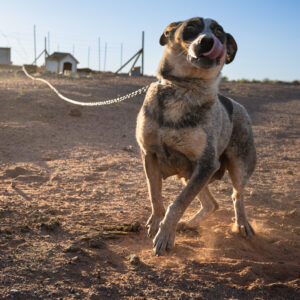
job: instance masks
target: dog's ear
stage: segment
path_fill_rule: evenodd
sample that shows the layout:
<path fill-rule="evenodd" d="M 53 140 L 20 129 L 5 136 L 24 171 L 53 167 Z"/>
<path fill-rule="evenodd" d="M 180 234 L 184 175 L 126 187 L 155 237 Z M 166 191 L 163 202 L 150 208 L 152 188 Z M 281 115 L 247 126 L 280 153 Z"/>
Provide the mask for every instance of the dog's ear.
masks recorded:
<path fill-rule="evenodd" d="M 237 51 L 237 45 L 235 40 L 231 34 L 228 33 L 226 34 L 227 38 L 227 48 L 226 59 L 225 63 L 227 64 L 231 63 L 234 59 Z"/>
<path fill-rule="evenodd" d="M 171 37 L 182 22 L 173 22 L 166 28 L 160 38 L 160 45 L 164 46 L 165 45 L 169 42 L 168 41 L 170 38 Z"/>

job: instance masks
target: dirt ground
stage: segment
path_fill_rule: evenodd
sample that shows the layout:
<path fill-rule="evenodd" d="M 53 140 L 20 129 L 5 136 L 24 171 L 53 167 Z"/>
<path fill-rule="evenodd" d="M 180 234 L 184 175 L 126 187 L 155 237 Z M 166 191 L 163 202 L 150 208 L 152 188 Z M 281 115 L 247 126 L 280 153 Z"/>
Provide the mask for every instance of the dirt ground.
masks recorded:
<path fill-rule="evenodd" d="M 300 299 L 300 193 L 299 172 L 300 85 L 224 82 L 220 91 L 246 106 L 252 118 L 258 155 L 258 165 L 245 194 L 245 205 L 250 220 L 257 234 L 254 238 L 246 240 L 230 233 L 233 214 L 230 181 L 227 174 L 223 180 L 213 183 L 212 190 L 220 206 L 219 210 L 205 222 L 198 231 L 178 232 L 174 250 L 169 254 L 159 257 L 153 255 L 152 242 L 146 235 L 144 225 L 151 212 L 143 169 L 135 136 L 136 117 L 143 100 L 143 96 L 108 106 L 84 108 L 62 102 L 44 83 L 34 83 L 19 70 L 0 68 L 0 299 L 220 299 Z M 155 80 L 151 77 L 138 78 L 109 74 L 96 74 L 71 77 L 41 74 L 57 87 L 62 93 L 77 100 L 96 101 L 128 93 Z M 163 194 L 166 205 L 176 197 L 183 187 L 177 178 L 170 178 L 164 182 Z M 196 199 L 187 211 L 185 218 L 200 208 Z"/>

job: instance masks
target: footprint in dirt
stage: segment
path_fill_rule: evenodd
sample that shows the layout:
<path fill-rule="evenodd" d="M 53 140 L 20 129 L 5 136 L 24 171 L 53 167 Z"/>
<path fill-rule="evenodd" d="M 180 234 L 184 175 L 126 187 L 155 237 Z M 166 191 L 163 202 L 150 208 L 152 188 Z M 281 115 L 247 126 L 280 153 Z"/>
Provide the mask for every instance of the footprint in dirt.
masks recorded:
<path fill-rule="evenodd" d="M 14 178 L 12 179 L 16 178 L 21 175 L 28 175 L 32 174 L 32 172 L 21 167 L 16 167 L 12 169 L 8 169 L 4 171 L 4 177 L 7 178 Z"/>
<path fill-rule="evenodd" d="M 16 167 L 14 168 L 5 170 L 3 174 L 2 178 L 8 178 L 16 180 L 20 182 L 28 183 L 29 182 L 34 182 L 41 183 L 41 184 L 49 180 L 49 178 L 40 174 L 34 174 L 34 172 L 30 170 L 20 167 Z"/>

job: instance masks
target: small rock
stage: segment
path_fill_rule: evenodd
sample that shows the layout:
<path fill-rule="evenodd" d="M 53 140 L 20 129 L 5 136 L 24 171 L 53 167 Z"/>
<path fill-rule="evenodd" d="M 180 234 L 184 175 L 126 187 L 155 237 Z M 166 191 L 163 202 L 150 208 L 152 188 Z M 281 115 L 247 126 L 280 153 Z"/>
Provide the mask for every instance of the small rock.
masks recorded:
<path fill-rule="evenodd" d="M 133 223 L 128 224 L 124 224 L 123 229 L 122 231 L 129 232 L 140 232 L 141 229 L 141 225 L 138 221 Z"/>
<path fill-rule="evenodd" d="M 71 110 L 67 113 L 71 116 L 74 117 L 81 117 L 82 114 L 80 110 L 75 108 L 73 109 L 69 109 Z"/>
<path fill-rule="evenodd" d="M 69 253 L 80 252 L 81 250 L 81 248 L 77 245 L 73 244 L 71 245 L 64 250 L 65 253 Z"/>
<path fill-rule="evenodd" d="M 81 295 L 77 292 L 74 294 L 75 298 L 79 298 L 80 296 Z"/>
<path fill-rule="evenodd" d="M 122 150 L 126 151 L 127 152 L 132 152 L 130 153 L 135 152 L 135 150 L 133 146 L 132 145 L 128 145 L 128 146 L 122 148 Z"/>
<path fill-rule="evenodd" d="M 56 220 L 53 220 L 47 223 L 42 223 L 40 226 L 41 230 L 49 232 L 53 232 L 60 228 L 60 222 Z"/>
<path fill-rule="evenodd" d="M 257 197 L 258 196 L 258 192 L 254 190 L 253 190 L 250 192 L 250 196 L 255 197 Z"/>
<path fill-rule="evenodd" d="M 48 156 L 44 157 L 42 157 L 42 160 L 45 161 L 52 161 L 52 158 Z"/>
<path fill-rule="evenodd" d="M 13 180 L 11 183 L 11 187 L 14 188 L 16 187 L 16 184 Z"/>
<path fill-rule="evenodd" d="M 61 180 L 61 177 L 57 174 L 53 174 L 52 176 L 51 174 L 50 181 L 57 181 Z"/>
<path fill-rule="evenodd" d="M 102 240 L 96 239 L 98 240 L 91 240 L 89 241 L 89 245 L 91 248 L 102 249 L 106 247 L 106 245 Z"/>
<path fill-rule="evenodd" d="M 11 295 L 18 295 L 20 292 L 16 289 L 11 289 L 10 292 Z"/>
<path fill-rule="evenodd" d="M 216 233 L 220 233 L 222 231 L 218 228 L 217 228 L 213 231 Z"/>
<path fill-rule="evenodd" d="M 293 171 L 289 170 L 287 172 L 288 175 L 293 175 L 294 174 Z"/>
<path fill-rule="evenodd" d="M 97 295 L 95 292 L 89 292 L 89 299 L 96 299 Z"/>
<path fill-rule="evenodd" d="M 75 262 L 79 261 L 79 257 L 77 256 L 75 256 L 71 258 L 71 262 Z"/>
<path fill-rule="evenodd" d="M 31 231 L 30 227 L 28 225 L 24 225 L 20 227 L 20 231 L 23 233 L 27 233 Z"/>
<path fill-rule="evenodd" d="M 297 216 L 297 211 L 298 210 L 294 209 L 288 212 L 287 213 L 288 216 Z"/>
<path fill-rule="evenodd" d="M 128 261 L 129 259 L 130 264 L 135 265 L 136 265 L 140 264 L 140 260 L 138 256 L 135 254 L 130 254 L 132 255 L 128 256 Z"/>

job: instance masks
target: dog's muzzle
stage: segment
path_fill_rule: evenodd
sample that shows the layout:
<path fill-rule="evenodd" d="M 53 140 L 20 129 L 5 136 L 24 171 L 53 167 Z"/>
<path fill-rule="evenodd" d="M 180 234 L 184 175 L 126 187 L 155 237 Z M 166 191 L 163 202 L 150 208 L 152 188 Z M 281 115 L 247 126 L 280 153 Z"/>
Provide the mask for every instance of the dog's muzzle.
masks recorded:
<path fill-rule="evenodd" d="M 201 38 L 201 40 L 196 43 L 193 43 L 192 47 L 190 47 L 189 52 L 189 54 L 192 58 L 197 59 L 202 58 L 200 57 L 205 57 L 211 60 L 220 60 L 223 56 L 225 52 L 225 48 L 224 46 L 214 34 L 208 36 L 206 35 Z"/>
<path fill-rule="evenodd" d="M 214 36 L 216 35 L 212 35 L 212 36 L 203 38 L 200 43 L 200 48 L 205 49 L 206 49 L 206 51 L 202 53 L 200 54 L 210 59 L 213 59 L 220 60 L 223 56 L 225 52 L 225 48 L 223 44 L 219 41 L 219 39 Z"/>

